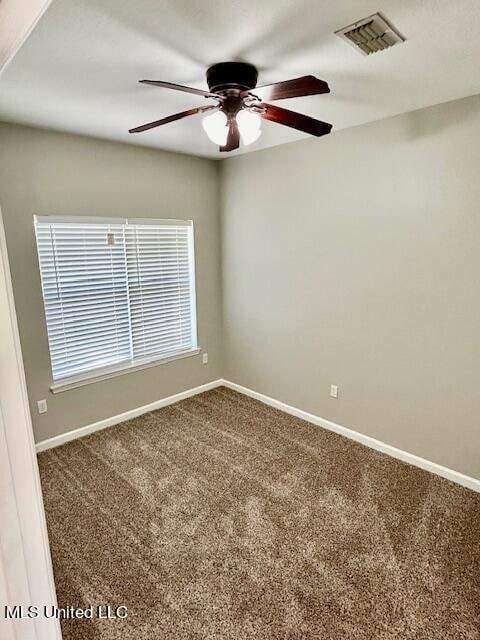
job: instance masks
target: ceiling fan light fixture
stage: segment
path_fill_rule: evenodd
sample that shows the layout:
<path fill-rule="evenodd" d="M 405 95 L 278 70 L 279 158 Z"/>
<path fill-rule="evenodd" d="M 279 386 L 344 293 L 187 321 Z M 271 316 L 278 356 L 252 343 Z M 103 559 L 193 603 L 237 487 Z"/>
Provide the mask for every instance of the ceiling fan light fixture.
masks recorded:
<path fill-rule="evenodd" d="M 329 93 L 328 84 L 312 75 L 308 75 L 271 84 L 257 86 L 257 69 L 247 62 L 217 62 L 207 69 L 207 78 L 208 90 L 176 84 L 160 80 L 140 80 L 141 83 L 202 96 L 210 100 L 215 100 L 216 104 L 195 107 L 139 126 L 129 130 L 130 133 L 141 133 L 198 114 L 203 114 L 207 111 L 213 113 L 202 120 L 202 127 L 211 141 L 217 144 L 221 153 L 238 150 L 242 142 L 245 147 L 255 142 L 261 136 L 261 121 L 265 120 L 297 130 L 307 134 L 319 137 L 330 133 L 333 125 L 302 114 L 269 103 L 273 101 Z"/>
<path fill-rule="evenodd" d="M 242 140 L 245 146 L 249 145 L 258 140 L 261 134 L 261 119 L 258 114 L 243 108 L 236 116 L 236 118 Z"/>
<path fill-rule="evenodd" d="M 216 111 L 216 112 L 204 118 L 202 124 L 204 130 L 211 141 L 218 145 L 223 146 L 226 144 L 228 134 L 227 117 L 223 111 Z"/>

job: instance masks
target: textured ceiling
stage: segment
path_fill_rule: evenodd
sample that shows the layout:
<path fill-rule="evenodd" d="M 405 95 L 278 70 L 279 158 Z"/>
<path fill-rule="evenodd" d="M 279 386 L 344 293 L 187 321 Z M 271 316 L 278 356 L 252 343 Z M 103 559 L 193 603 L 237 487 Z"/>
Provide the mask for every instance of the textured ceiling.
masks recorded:
<path fill-rule="evenodd" d="M 201 129 L 201 117 L 193 117 L 142 134 L 128 135 L 128 128 L 207 102 L 201 97 L 138 84 L 140 78 L 160 79 L 205 88 L 204 71 L 209 64 L 225 60 L 244 60 L 255 64 L 260 70 L 259 84 L 312 73 L 329 82 L 332 91 L 330 95 L 293 99 L 278 104 L 333 123 L 336 130 L 480 92 L 480 0 L 375 0 L 296 0 L 135 0 L 53 0 L 40 22 L 0 78 L 0 119 L 210 157 L 222 157 Z M 380 10 L 407 39 L 405 43 L 366 58 L 333 34 L 335 30 Z M 303 134 L 265 121 L 260 141 L 235 153 L 241 153 L 302 138 Z"/>

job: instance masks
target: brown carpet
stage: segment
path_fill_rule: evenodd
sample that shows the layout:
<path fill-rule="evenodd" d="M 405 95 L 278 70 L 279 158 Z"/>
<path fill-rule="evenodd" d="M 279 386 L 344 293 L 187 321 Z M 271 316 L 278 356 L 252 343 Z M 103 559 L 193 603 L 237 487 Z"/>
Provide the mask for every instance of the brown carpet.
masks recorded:
<path fill-rule="evenodd" d="M 39 460 L 60 606 L 97 604 L 126 605 L 130 613 L 126 620 L 62 622 L 64 639 L 140 640 L 175 639 L 261 640 L 274 639 L 371 640 L 409 639 L 424 640 L 480 639 L 480 495 L 266 406 L 226 388 L 219 388 L 41 454 Z"/>

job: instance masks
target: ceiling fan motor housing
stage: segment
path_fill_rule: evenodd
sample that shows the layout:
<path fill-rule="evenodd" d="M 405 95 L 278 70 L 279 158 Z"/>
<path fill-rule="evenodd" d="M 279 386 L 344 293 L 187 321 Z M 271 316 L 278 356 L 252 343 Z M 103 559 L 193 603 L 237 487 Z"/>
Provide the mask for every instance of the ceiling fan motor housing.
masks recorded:
<path fill-rule="evenodd" d="M 218 93 L 225 92 L 232 90 L 237 92 L 245 90 L 252 89 L 256 86 L 258 75 L 257 69 L 253 65 L 243 62 L 224 62 L 215 64 L 208 68 L 206 75 L 207 83 L 211 92 Z"/>

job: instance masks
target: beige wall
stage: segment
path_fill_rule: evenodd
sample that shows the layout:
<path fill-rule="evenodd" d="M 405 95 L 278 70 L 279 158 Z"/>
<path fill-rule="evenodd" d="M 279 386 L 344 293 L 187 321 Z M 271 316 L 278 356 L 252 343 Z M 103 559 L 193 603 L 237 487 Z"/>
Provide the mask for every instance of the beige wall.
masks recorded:
<path fill-rule="evenodd" d="M 212 161 L 76 136 L 5 124 L 0 124 L 0 201 L 3 213 L 23 353 L 36 440 L 40 441 L 66 431 L 103 419 L 220 377 L 222 365 L 218 177 L 218 165 Z M 200 355 L 157 366 L 54 395 L 50 393 L 51 373 L 33 225 L 33 214 L 165 217 L 194 219 L 195 231 L 198 328 L 199 345 L 209 352 L 209 364 L 203 366 Z M 35 402 L 43 397 L 48 400 L 48 414 L 38 415 Z"/>
<path fill-rule="evenodd" d="M 474 97 L 348 130 L 317 140 L 307 140 L 219 162 L 0 123 L 0 191 L 36 441 L 97 421 L 221 376 L 466 474 L 480 478 L 480 321 L 480 97 Z M 49 391 L 51 375 L 32 220 L 33 214 L 191 217 L 195 220 L 199 344 L 209 352 L 210 364 L 202 366 L 200 355 L 53 395 Z M 49 412 L 39 417 L 35 402 L 47 397 Z M 328 397 L 331 383 L 339 385 L 339 400 Z M 221 268 L 220 244 L 223 249 L 223 325 Z"/>
<path fill-rule="evenodd" d="M 480 97 L 475 97 L 339 132 L 323 139 L 298 142 L 224 161 L 222 169 L 222 206 L 225 378 L 469 475 L 480 476 Z M 329 398 L 330 383 L 339 385 L 339 400 Z"/>

